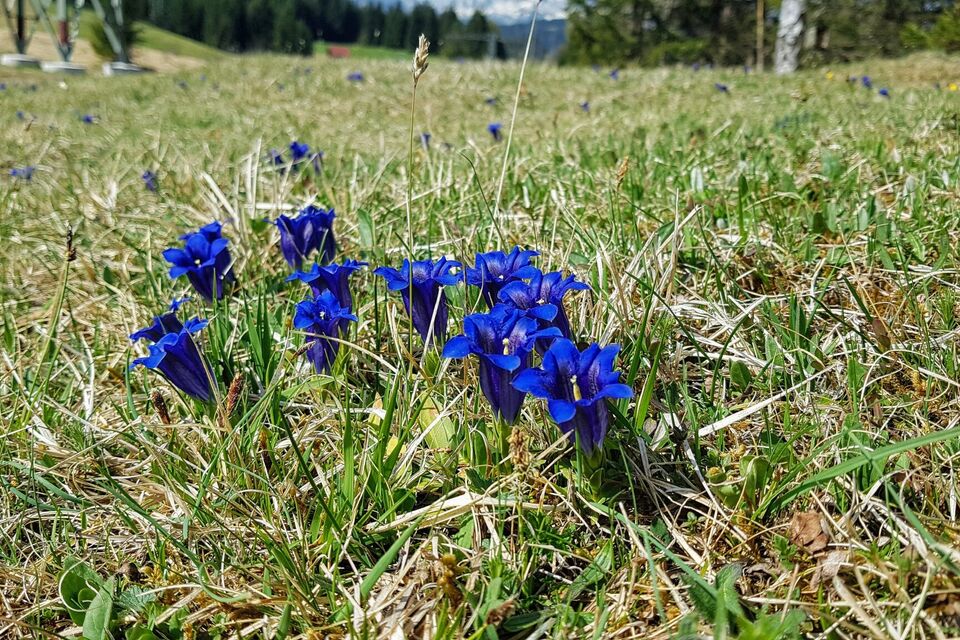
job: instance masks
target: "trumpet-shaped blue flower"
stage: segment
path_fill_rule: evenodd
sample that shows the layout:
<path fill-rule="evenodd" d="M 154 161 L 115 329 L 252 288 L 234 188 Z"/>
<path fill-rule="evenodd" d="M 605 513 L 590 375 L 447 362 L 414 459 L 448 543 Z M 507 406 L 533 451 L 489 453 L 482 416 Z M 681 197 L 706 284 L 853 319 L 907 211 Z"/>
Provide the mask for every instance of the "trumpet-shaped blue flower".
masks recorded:
<path fill-rule="evenodd" d="M 357 317 L 341 306 L 332 291 L 327 290 L 313 298 L 298 303 L 293 323 L 295 328 L 305 331 L 308 335 L 307 355 L 318 374 L 328 372 L 336 359 L 340 344 L 338 339 L 344 332 L 347 322 L 357 321 Z"/>
<path fill-rule="evenodd" d="M 353 299 L 349 284 L 349 277 L 368 263 L 347 259 L 342 264 L 318 265 L 314 263 L 309 271 L 298 271 L 288 277 L 287 281 L 298 280 L 310 286 L 314 296 L 319 295 L 324 291 L 330 290 L 335 296 L 341 307 L 349 311 L 353 309 Z"/>
<path fill-rule="evenodd" d="M 360 72 L 352 72 L 347 76 L 347 80 L 354 83 L 360 83 L 364 81 L 364 75 Z"/>
<path fill-rule="evenodd" d="M 422 132 L 420 135 L 420 139 L 422 147 L 426 150 L 430 149 L 431 134 L 428 132 Z"/>
<path fill-rule="evenodd" d="M 581 110 L 586 113 L 590 113 L 590 105 L 589 101 L 584 101 L 579 104 Z"/>
<path fill-rule="evenodd" d="M 502 124 L 499 122 L 495 122 L 488 124 L 487 129 L 490 134 L 494 140 L 498 142 L 502 140 Z"/>
<path fill-rule="evenodd" d="M 536 340 L 541 337 L 559 337 L 557 328 L 538 329 L 537 320 L 516 309 L 500 304 L 487 313 L 467 315 L 464 320 L 464 334 L 453 338 L 447 343 L 443 351 L 443 356 L 449 358 L 464 358 L 471 354 L 478 355 L 480 387 L 495 415 L 508 424 L 515 424 L 526 393 L 513 387 L 511 383 L 516 372 L 529 367 L 531 354 Z"/>
<path fill-rule="evenodd" d="M 298 270 L 302 269 L 303 262 L 314 250 L 318 251 L 320 263 L 328 263 L 334 259 L 336 251 L 336 245 L 333 231 L 334 209 L 327 210 L 309 204 L 295 218 L 284 215 L 279 216 L 275 223 L 280 233 L 280 245 L 284 258 L 291 267 Z"/>
<path fill-rule="evenodd" d="M 633 397 L 633 391 L 629 386 L 619 383 L 620 373 L 613 370 L 613 363 L 619 350 L 619 345 L 613 345 L 603 348 L 594 343 L 581 353 L 571 340 L 557 339 L 544 356 L 541 368 L 521 371 L 513 381 L 513 386 L 518 390 L 548 401 L 548 409 L 552 418 L 560 427 L 563 432 L 575 436 L 584 452 L 589 455 L 602 447 L 609 424 L 609 411 L 605 399 L 619 399 Z"/>
<path fill-rule="evenodd" d="M 872 80 L 870 76 L 865 75 L 861 77 L 861 83 L 864 88 L 868 89 L 872 89 L 873 85 Z"/>
<path fill-rule="evenodd" d="M 890 97 L 890 92 L 888 88 L 884 87 L 879 90 L 878 93 L 881 97 L 888 98 Z"/>
<path fill-rule="evenodd" d="M 450 271 L 460 267 L 460 263 L 442 257 L 435 262 L 427 260 L 413 262 L 412 269 L 409 260 L 405 259 L 400 270 L 387 267 L 380 267 L 373 272 L 385 279 L 389 290 L 394 291 L 401 291 L 405 309 L 411 317 L 413 325 L 426 344 L 431 333 L 435 340 L 444 341 L 448 318 L 447 300 L 443 287 L 457 284 L 458 277 Z"/>
<path fill-rule="evenodd" d="M 466 267 L 466 280 L 468 284 L 479 287 L 484 300 L 491 309 L 496 303 L 499 291 L 506 285 L 511 282 L 531 277 L 540 271 L 530 263 L 530 259 L 539 255 L 537 251 L 522 250 L 518 247 L 514 247 L 509 254 L 499 251 L 494 251 L 476 254 L 475 267 Z"/>
<path fill-rule="evenodd" d="M 714 86 L 716 90 L 722 93 L 729 93 L 729 88 L 727 84 L 717 82 Z"/>
<path fill-rule="evenodd" d="M 26 181 L 32 180 L 33 173 L 35 172 L 35 167 L 31 166 L 27 166 L 20 168 L 14 168 L 10 170 L 9 175 L 13 178 L 17 178 Z"/>
<path fill-rule="evenodd" d="M 94 116 L 90 114 L 86 114 L 82 116 L 81 121 L 85 124 L 94 124 L 96 120 L 95 116 Z"/>
<path fill-rule="evenodd" d="M 181 236 L 184 241 L 184 248 L 169 248 L 163 252 L 164 258 L 172 265 L 169 271 L 170 277 L 175 279 L 185 275 L 195 290 L 206 300 L 221 299 L 224 294 L 224 284 L 235 281 L 231 263 L 231 259 L 228 248 L 228 240 L 222 236 L 222 227 L 219 222 L 214 222 L 202 227 L 199 231 Z"/>
<path fill-rule="evenodd" d="M 210 376 L 203 357 L 192 335 L 207 326 L 207 321 L 195 318 L 185 322 L 179 329 L 174 330 L 179 321 L 169 327 L 162 325 L 157 330 L 166 332 L 161 335 L 154 331 L 155 327 L 150 327 L 133 334 L 132 338 L 156 337 L 155 341 L 149 345 L 149 355 L 134 361 L 130 368 L 140 365 L 159 371 L 170 383 L 185 393 L 204 402 L 209 401 L 212 396 Z"/>
<path fill-rule="evenodd" d="M 556 326 L 564 338 L 573 339 L 569 320 L 564 308 L 563 299 L 568 292 L 589 289 L 589 285 L 577 281 L 573 275 L 565 277 L 560 271 L 543 274 L 538 271 L 525 282 L 513 282 L 506 285 L 499 293 L 499 301 L 526 311 L 540 320 L 542 326 Z M 541 339 L 538 343 L 538 351 L 545 352 L 550 345 L 549 339 Z"/>
<path fill-rule="evenodd" d="M 158 188 L 157 181 L 157 175 L 152 171 L 148 170 L 143 173 L 141 177 L 144 183 L 145 188 L 149 191 L 156 192 Z"/>
<path fill-rule="evenodd" d="M 613 68 L 609 73 L 609 77 L 610 79 L 615 81 L 619 80 L 619 68 Z"/>
<path fill-rule="evenodd" d="M 141 329 L 130 335 L 130 339 L 135 342 L 144 339 L 154 342 L 158 342 L 164 335 L 171 333 L 177 333 L 183 329 L 183 325 L 177 317 L 177 312 L 181 306 L 190 300 L 189 296 L 181 299 L 173 299 L 167 312 L 153 318 L 152 324 L 148 327 Z"/>

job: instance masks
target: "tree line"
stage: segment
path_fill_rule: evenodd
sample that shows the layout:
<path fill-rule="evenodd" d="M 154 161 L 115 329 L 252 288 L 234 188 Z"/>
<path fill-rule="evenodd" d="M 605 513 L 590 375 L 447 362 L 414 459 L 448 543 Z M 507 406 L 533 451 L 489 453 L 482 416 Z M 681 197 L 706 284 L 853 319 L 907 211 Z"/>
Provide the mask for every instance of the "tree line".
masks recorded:
<path fill-rule="evenodd" d="M 638 63 L 647 65 L 705 63 L 724 65 L 757 64 L 757 39 L 759 34 L 768 63 L 773 52 L 780 7 L 780 0 L 568 0 L 568 44 L 561 60 L 570 63 Z M 806 0 L 803 21 L 804 27 L 800 57 L 801 64 L 820 64 L 882 56 L 895 56 L 918 48 L 933 47 L 950 50 L 960 49 L 960 4 L 949 0 Z"/>
<path fill-rule="evenodd" d="M 354 0 L 125 0 L 124 9 L 126 20 L 142 20 L 173 32 L 227 51 L 268 51 L 299 54 L 311 54 L 315 42 L 354 43 L 413 50 L 421 33 L 425 34 L 440 54 L 458 57 L 481 57 L 493 52 L 503 56 L 503 48 L 496 46 L 497 26 L 478 10 L 467 21 L 461 21 L 452 9 L 438 13 L 431 5 L 422 2 L 407 12 L 393 0 L 389 6 L 379 3 L 362 4 Z"/>

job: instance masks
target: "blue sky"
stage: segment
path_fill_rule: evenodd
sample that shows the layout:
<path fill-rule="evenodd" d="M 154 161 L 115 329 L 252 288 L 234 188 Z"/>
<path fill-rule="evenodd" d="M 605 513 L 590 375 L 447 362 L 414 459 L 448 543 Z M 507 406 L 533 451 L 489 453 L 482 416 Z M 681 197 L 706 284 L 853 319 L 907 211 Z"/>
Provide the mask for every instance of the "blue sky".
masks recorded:
<path fill-rule="evenodd" d="M 479 9 L 499 22 L 520 22 L 527 21 L 532 14 L 537 0 L 426 0 L 441 10 L 452 6 L 462 18 L 469 16 L 474 10 Z M 563 18 L 565 14 L 566 0 L 542 0 L 540 11 L 540 16 L 544 18 Z M 419 0 L 401 0 L 401 4 L 409 7 L 414 5 Z M 391 2 L 382 2 L 386 6 L 390 6 Z"/>

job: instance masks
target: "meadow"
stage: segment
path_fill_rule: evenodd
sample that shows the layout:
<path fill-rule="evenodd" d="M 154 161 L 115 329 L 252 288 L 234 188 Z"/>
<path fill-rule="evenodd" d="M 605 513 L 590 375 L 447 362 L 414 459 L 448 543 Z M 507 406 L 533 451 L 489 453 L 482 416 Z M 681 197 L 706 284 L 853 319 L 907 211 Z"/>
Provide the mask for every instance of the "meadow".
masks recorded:
<path fill-rule="evenodd" d="M 960 448 L 960 292 L 960 90 L 957 58 L 925 54 L 894 61 L 872 61 L 780 78 L 739 69 L 598 69 L 529 65 L 519 86 L 520 64 L 431 60 L 415 92 L 410 61 L 231 57 L 174 75 L 64 78 L 0 69 L 0 426 L 0 637 L 180 638 L 945 638 L 960 635 L 960 562 L 956 470 Z M 473 268 L 476 254 L 518 247 L 539 252 L 532 263 L 590 285 L 563 298 L 574 347 L 620 345 L 613 366 L 633 396 L 610 398 L 607 438 L 590 453 L 560 432 L 552 405 L 529 395 L 513 427 L 504 427 L 481 392 L 476 357 L 444 358 L 442 336 L 420 339 L 396 291 L 374 269 L 445 256 Z M 317 374 L 297 309 L 311 289 L 289 277 L 275 220 L 310 205 L 335 209 L 336 257 L 370 263 L 350 278 L 353 314 L 330 369 Z M 212 378 L 209 402 L 182 393 L 154 370 L 130 365 L 149 351 L 129 337 L 186 295 L 178 315 L 210 322 L 194 335 Z M 163 252 L 213 220 L 221 222 L 235 280 L 220 300 L 206 301 L 182 278 L 170 278 Z M 464 316 L 487 311 L 479 289 L 460 280 L 444 288 L 450 305 L 446 343 L 464 331 Z M 292 141 L 308 144 L 319 162 L 289 163 Z M 487 128 L 501 122 L 500 141 Z"/>

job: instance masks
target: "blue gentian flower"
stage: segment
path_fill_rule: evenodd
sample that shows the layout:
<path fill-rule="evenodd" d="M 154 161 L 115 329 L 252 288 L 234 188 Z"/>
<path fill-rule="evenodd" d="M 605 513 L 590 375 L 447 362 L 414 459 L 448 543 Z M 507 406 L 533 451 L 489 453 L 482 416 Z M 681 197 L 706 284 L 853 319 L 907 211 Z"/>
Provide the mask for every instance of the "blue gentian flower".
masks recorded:
<path fill-rule="evenodd" d="M 219 222 L 213 222 L 203 227 L 199 231 L 181 236 L 184 241 L 184 248 L 169 248 L 163 252 L 163 256 L 172 266 L 169 271 L 170 277 L 175 279 L 185 275 L 195 290 L 206 300 L 221 299 L 224 294 L 224 284 L 235 281 L 229 251 L 227 247 L 229 241 L 221 235 L 222 228 Z"/>
<path fill-rule="evenodd" d="M 872 81 L 870 77 L 865 75 L 861 79 L 861 83 L 863 87 L 868 89 L 872 89 L 873 86 Z"/>
<path fill-rule="evenodd" d="M 153 172 L 148 170 L 143 173 L 141 177 L 144 183 L 145 188 L 149 191 L 156 192 L 158 188 L 157 181 L 157 175 Z"/>
<path fill-rule="evenodd" d="M 495 306 L 489 313 L 468 315 L 464 319 L 464 334 L 453 338 L 447 343 L 443 351 L 443 358 L 464 358 L 471 354 L 478 355 L 480 386 L 495 415 L 507 424 L 515 424 L 526 393 L 513 387 L 511 383 L 516 372 L 528 368 L 535 342 L 540 337 L 559 337 L 559 331 L 553 327 L 543 330 L 538 329 L 537 321 L 518 310 L 501 304 Z"/>
<path fill-rule="evenodd" d="M 487 129 L 495 141 L 499 142 L 502 138 L 502 124 L 498 122 L 493 122 L 488 125 Z"/>
<path fill-rule="evenodd" d="M 332 291 L 325 291 L 313 298 L 298 303 L 293 323 L 295 328 L 306 331 L 308 335 L 307 355 L 313 364 L 317 373 L 329 372 L 337 356 L 340 344 L 338 340 L 349 321 L 357 321 L 357 317 L 341 306 Z"/>
<path fill-rule="evenodd" d="M 386 280 L 388 289 L 392 291 L 401 291 L 405 309 L 411 317 L 413 325 L 426 344 L 432 333 L 434 339 L 441 342 L 445 339 L 448 316 L 447 300 L 443 287 L 457 284 L 459 278 L 450 271 L 460 267 L 460 263 L 442 257 L 435 262 L 429 260 L 413 261 L 412 271 L 409 260 L 405 259 L 400 270 L 387 267 L 379 267 L 373 272 Z M 410 287 L 412 281 L 412 293 Z"/>
<path fill-rule="evenodd" d="M 291 160 L 294 165 L 307 157 L 310 151 L 310 148 L 308 144 L 294 140 L 290 143 L 289 147 L 291 155 Z"/>
<path fill-rule="evenodd" d="M 506 303 L 537 317 L 543 326 L 556 326 L 564 338 L 573 339 L 570 323 L 563 304 L 563 298 L 570 291 L 590 289 L 587 284 L 576 281 L 575 276 L 571 275 L 565 278 L 561 272 L 552 272 L 544 275 L 538 271 L 530 277 L 528 282 L 512 282 L 503 287 L 498 296 L 499 301 Z M 550 345 L 549 340 L 539 340 L 537 349 L 542 353 L 546 351 Z"/>
<path fill-rule="evenodd" d="M 486 105 L 491 106 L 496 106 L 498 103 L 498 98 L 494 97 L 490 96 L 492 97 L 487 97 L 484 101 Z"/>
<path fill-rule="evenodd" d="M 183 325 L 177 317 L 177 312 L 182 305 L 190 300 L 189 296 L 179 299 L 173 299 L 167 312 L 161 315 L 154 317 L 152 324 L 148 327 L 141 329 L 130 335 L 131 341 L 135 342 L 144 339 L 154 342 L 158 342 L 166 335 L 170 333 L 178 333 L 183 329 Z"/>
<path fill-rule="evenodd" d="M 508 283 L 534 276 L 540 271 L 530 263 L 530 259 L 540 254 L 536 251 L 525 251 L 515 246 L 508 255 L 501 251 L 476 254 L 475 267 L 466 267 L 466 281 L 469 285 L 480 287 L 483 299 L 491 309 L 496 303 L 499 291 Z"/>
<path fill-rule="evenodd" d="M 714 86 L 716 90 L 722 93 L 729 93 L 729 87 L 725 84 L 717 82 Z"/>
<path fill-rule="evenodd" d="M 32 180 L 33 173 L 35 172 L 35 167 L 31 166 L 26 166 L 21 168 L 12 168 L 9 173 L 11 177 L 20 179 L 26 181 Z"/>
<path fill-rule="evenodd" d="M 620 80 L 619 79 L 619 68 L 613 68 L 609 73 L 609 78 L 614 81 Z"/>
<path fill-rule="evenodd" d="M 94 124 L 95 122 L 95 116 L 88 114 L 84 114 L 81 119 L 84 124 Z"/>
<path fill-rule="evenodd" d="M 347 75 L 347 80 L 351 82 L 359 83 L 364 81 L 364 75 L 360 72 L 353 72 Z"/>
<path fill-rule="evenodd" d="M 172 384 L 185 393 L 204 402 L 209 401 L 212 395 L 210 376 L 203 357 L 192 336 L 207 325 L 207 321 L 195 318 L 189 320 L 176 330 L 167 330 L 167 326 L 161 326 L 157 331 L 167 331 L 150 344 L 148 356 L 134 360 L 131 368 L 140 365 L 157 370 Z M 158 336 L 151 327 L 133 334 L 136 338 Z"/>
<path fill-rule="evenodd" d="M 26 116 L 25 112 L 21 110 L 17 110 L 15 114 L 16 118 L 21 121 L 25 120 Z"/>
<path fill-rule="evenodd" d="M 0 91 L 5 91 L 7 87 L 6 83 L 0 83 Z"/>
<path fill-rule="evenodd" d="M 890 97 L 890 93 L 888 89 L 884 87 L 885 88 L 881 88 L 878 92 L 879 95 L 885 98 L 889 98 Z"/>
<path fill-rule="evenodd" d="M 268 150 L 268 154 L 273 165 L 277 166 L 281 166 L 285 164 L 285 160 L 283 156 L 282 152 L 275 149 Z"/>
<path fill-rule="evenodd" d="M 699 71 L 701 67 L 701 63 L 697 62 L 695 62 L 691 64 L 691 69 L 695 72 Z"/>
<path fill-rule="evenodd" d="M 606 398 L 620 399 L 633 397 L 633 391 L 629 386 L 619 383 L 620 373 L 613 370 L 613 363 L 620 345 L 613 345 L 602 348 L 594 343 L 581 353 L 571 340 L 557 338 L 544 356 L 541 368 L 521 371 L 512 382 L 517 390 L 548 400 L 548 411 L 563 432 L 575 437 L 583 451 L 589 456 L 602 447 L 609 424 L 609 410 L 606 404 Z"/>
<path fill-rule="evenodd" d="M 310 286 L 314 296 L 319 295 L 324 291 L 328 290 L 333 293 L 341 307 L 348 311 L 353 310 L 353 299 L 349 285 L 349 277 L 368 263 L 348 259 L 342 264 L 331 264 L 323 266 L 314 263 L 309 271 L 298 271 L 288 277 L 287 281 L 298 280 Z"/>
<path fill-rule="evenodd" d="M 590 113 L 590 105 L 589 101 L 584 101 L 579 104 L 582 111 L 586 113 Z"/>
<path fill-rule="evenodd" d="M 318 251 L 320 263 L 329 263 L 335 258 L 336 246 L 333 229 L 335 214 L 333 209 L 326 210 L 309 204 L 295 217 L 280 215 L 274 223 L 280 232 L 280 247 L 286 261 L 294 269 L 301 270 L 304 262 L 314 250 Z"/>
<path fill-rule="evenodd" d="M 430 149 L 431 134 L 427 132 L 422 132 L 420 135 L 420 139 L 422 147 L 426 150 Z"/>

